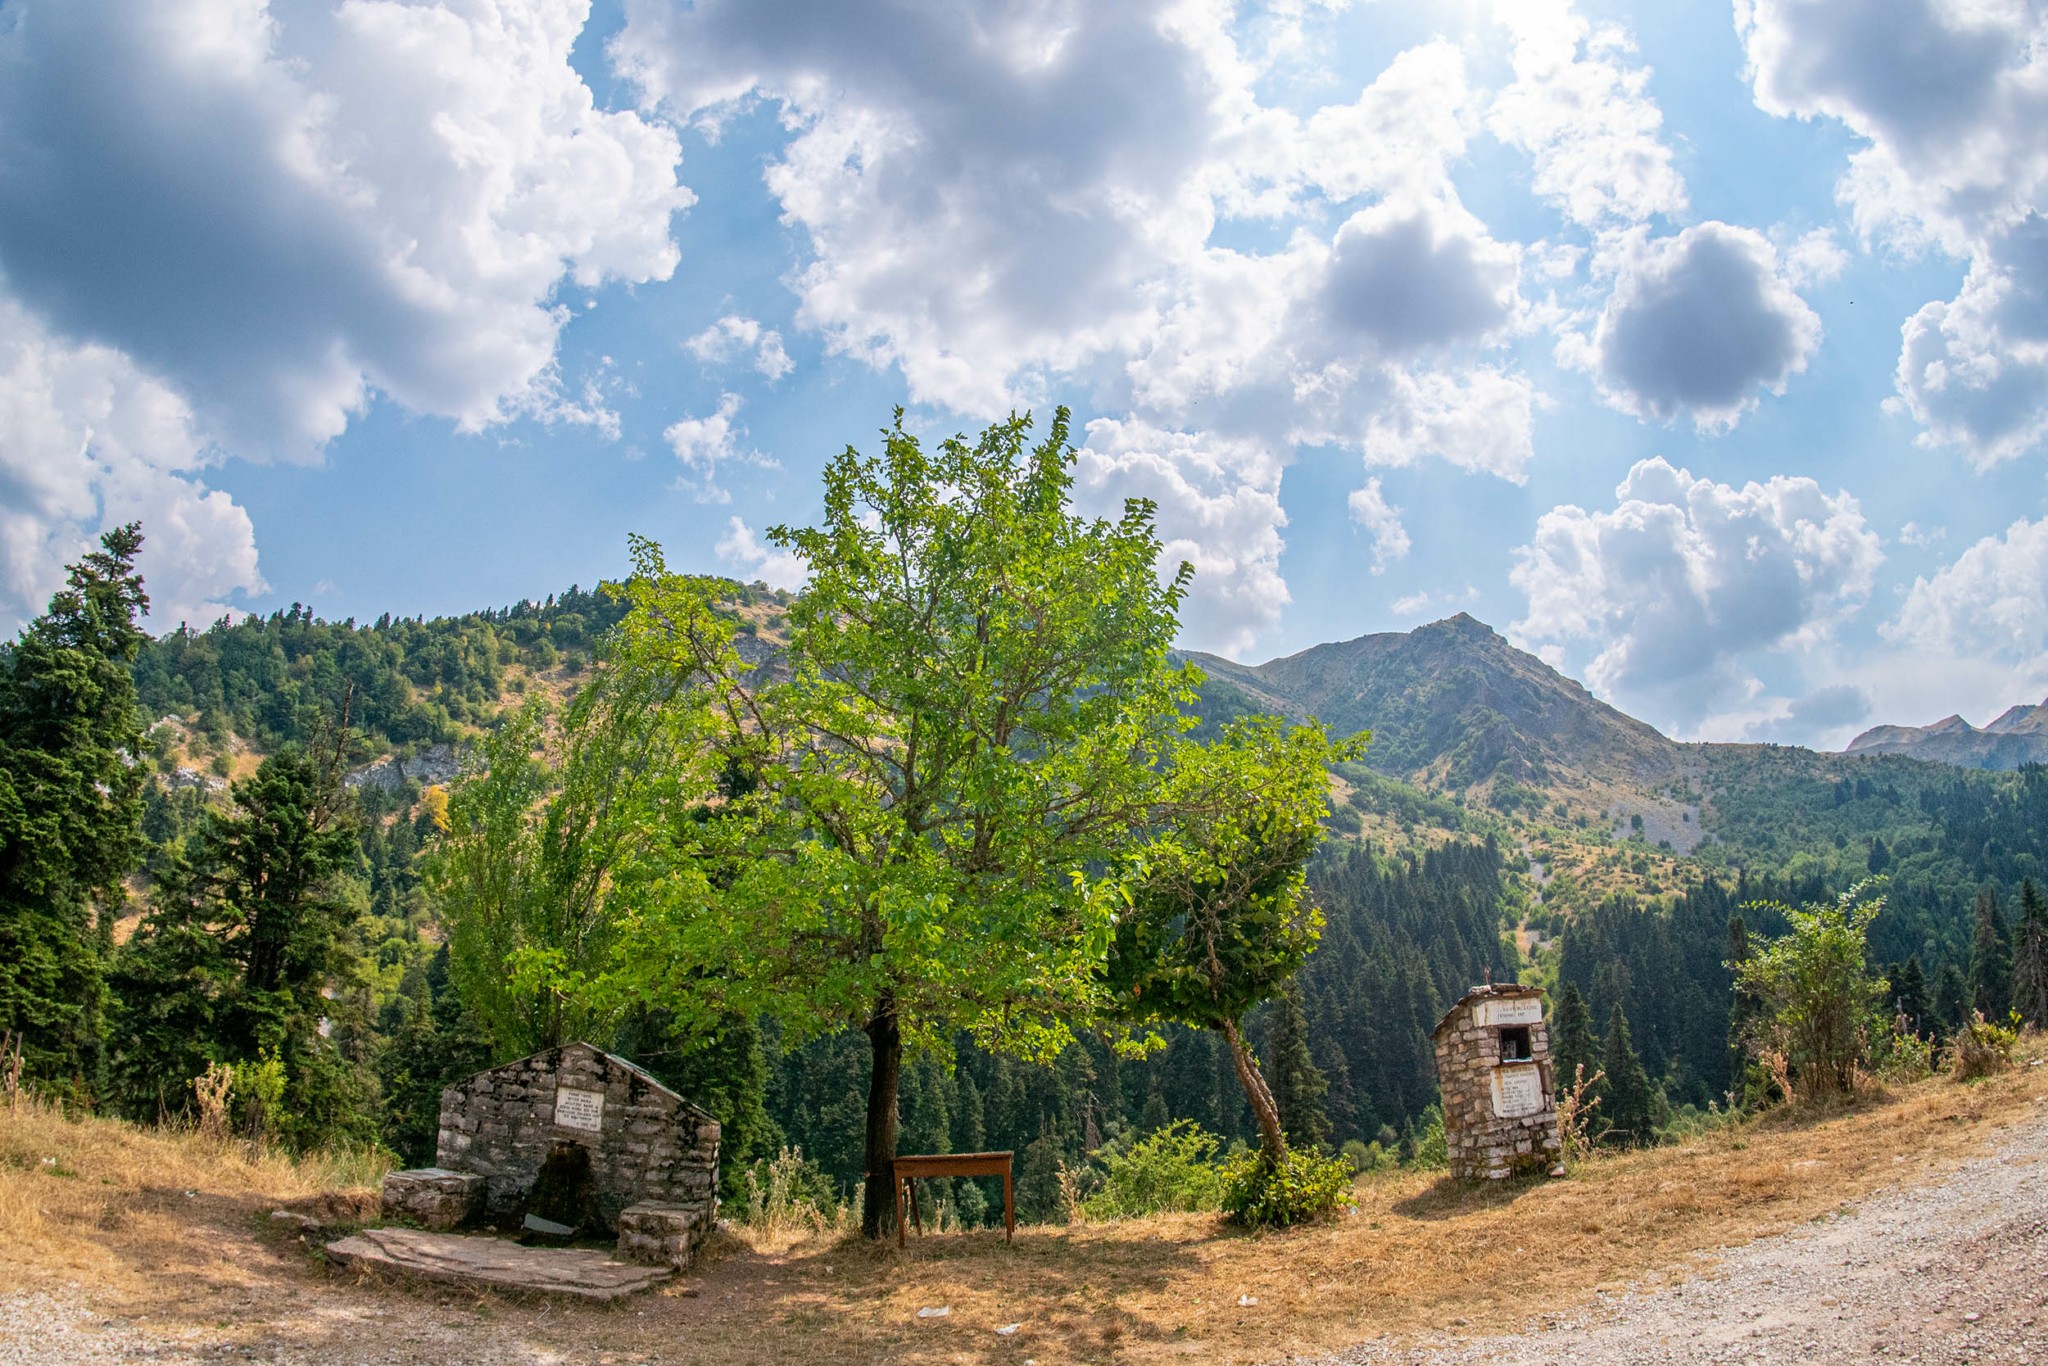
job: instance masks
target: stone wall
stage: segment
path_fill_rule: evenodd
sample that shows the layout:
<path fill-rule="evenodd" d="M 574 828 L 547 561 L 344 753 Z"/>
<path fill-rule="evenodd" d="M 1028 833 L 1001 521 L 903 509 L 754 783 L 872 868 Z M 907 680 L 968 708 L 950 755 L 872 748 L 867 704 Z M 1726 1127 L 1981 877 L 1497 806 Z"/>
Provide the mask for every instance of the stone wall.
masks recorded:
<path fill-rule="evenodd" d="M 1443 1105 L 1447 1150 L 1453 1176 L 1463 1179 L 1498 1179 L 1517 1174 L 1549 1170 L 1559 1160 L 1560 1147 L 1546 1022 L 1542 1019 L 1542 990 L 1508 984 L 1474 988 L 1438 1024 L 1433 1034 Z M 1526 1030 L 1526 1057 L 1503 1058 L 1504 1037 L 1520 1044 Z"/>
<path fill-rule="evenodd" d="M 499 1222 L 517 1220 L 552 1145 L 569 1141 L 588 1149 L 595 1208 L 606 1229 L 615 1228 L 622 1210 L 649 1201 L 687 1212 L 694 1227 L 708 1228 L 715 1216 L 720 1127 L 717 1121 L 628 1062 L 578 1042 L 480 1073 L 442 1092 L 436 1161 L 441 1168 L 477 1173 L 485 1179 L 481 1214 Z"/>

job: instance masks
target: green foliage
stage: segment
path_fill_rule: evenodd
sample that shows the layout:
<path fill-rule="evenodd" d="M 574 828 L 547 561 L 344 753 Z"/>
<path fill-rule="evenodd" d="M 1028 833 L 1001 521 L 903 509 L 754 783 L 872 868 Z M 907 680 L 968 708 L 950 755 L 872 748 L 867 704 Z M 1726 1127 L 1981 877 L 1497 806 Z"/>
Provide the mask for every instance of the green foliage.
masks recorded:
<path fill-rule="evenodd" d="M 263 1099 L 262 1128 L 297 1149 L 372 1136 L 374 1098 L 355 929 L 362 910 L 359 885 L 351 879 L 360 854 L 351 811 L 337 779 L 335 758 L 289 747 L 266 759 L 253 776 L 232 786 L 230 811 L 207 813 L 184 858 L 159 882 L 151 911 L 115 961 L 119 1009 L 110 1066 L 121 1108 L 151 1118 L 181 1107 L 184 1082 L 217 1061 L 237 1066 L 237 1090 L 251 1095 L 241 1069 L 273 1058 L 284 1072 L 282 1099 Z"/>
<path fill-rule="evenodd" d="M 1094 1155 L 1099 1167 L 1099 1186 L 1083 1201 L 1082 1209 L 1088 1218 L 1097 1220 L 1140 1216 L 1164 1212 L 1193 1212 L 1220 1208 L 1223 1174 L 1215 1159 L 1220 1140 L 1193 1122 L 1183 1119 L 1128 1143 L 1108 1143 Z"/>
<path fill-rule="evenodd" d="M 381 1138 L 409 1166 L 431 1165 L 436 1156 L 440 1093 L 445 1087 L 491 1064 L 491 1042 L 474 1016 L 467 1011 L 449 979 L 449 949 L 444 942 L 421 968 L 414 968 L 385 1007 L 379 1026 L 384 1041 L 375 1064 L 385 1112 Z"/>
<path fill-rule="evenodd" d="M 1968 974 L 1970 1008 L 1992 1019 L 2002 1018 L 2010 1007 L 2012 966 L 2010 936 L 1995 889 L 1986 887 L 1980 891 L 1975 904 L 1975 919 Z"/>
<path fill-rule="evenodd" d="M 1331 1217 L 1352 1202 L 1354 1172 L 1347 1161 L 1303 1150 L 1290 1150 L 1277 1163 L 1260 1150 L 1245 1152 L 1226 1165 L 1221 1206 L 1228 1221 L 1247 1227 L 1284 1227 Z"/>
<path fill-rule="evenodd" d="M 1576 983 L 1568 982 L 1562 989 L 1550 1023 L 1552 1075 L 1564 1086 L 1577 1075 L 1591 1076 L 1600 1069 L 1600 1044 L 1591 1027 L 1591 1012 Z"/>
<path fill-rule="evenodd" d="M 0 1033 L 18 1042 L 28 1080 L 88 1098 L 97 1086 L 103 1026 L 104 966 L 112 920 L 122 900 L 122 880 L 139 856 L 143 744 L 130 667 L 145 638 L 137 622 L 149 604 L 133 562 L 143 539 L 132 523 L 102 535 L 100 548 L 69 568 L 65 586 L 0 656 Z"/>
<path fill-rule="evenodd" d="M 1273 1093 L 1283 1129 L 1290 1144 L 1322 1152 L 1329 1146 L 1333 1131 L 1325 1104 L 1329 1089 L 1328 1081 L 1311 1056 L 1298 985 L 1291 981 L 1275 1000 L 1270 1019 L 1270 1055 Z"/>
<path fill-rule="evenodd" d="M 741 1224 L 753 1231 L 769 1235 L 812 1234 L 842 1231 L 852 1211 L 840 1201 L 828 1176 L 799 1149 L 782 1147 L 772 1154 L 744 1163 L 734 1160 L 729 1166 L 736 1175 L 736 1195 L 725 1203 Z"/>
<path fill-rule="evenodd" d="M 467 773 L 449 798 L 448 831 L 426 863 L 426 874 L 451 951 L 451 974 L 462 999 L 489 1035 L 501 1062 L 578 1039 L 610 1037 L 624 1004 L 590 988 L 593 980 L 611 968 L 620 928 L 605 899 L 612 876 L 655 834 L 654 815 L 641 804 L 648 786 L 667 781 L 663 754 L 639 710 L 616 704 L 609 685 L 585 690 L 558 729 L 546 704 L 535 698 L 510 715 L 481 748 L 481 766 Z"/>
<path fill-rule="evenodd" d="M 789 606 L 786 672 L 758 672 L 739 653 L 733 622 L 714 610 L 712 583 L 669 573 L 656 546 L 640 541 L 610 675 L 621 681 L 613 702 L 648 727 L 665 762 L 641 824 L 662 838 L 618 870 L 609 892 L 632 927 L 611 986 L 701 1014 L 774 1012 L 797 1038 L 853 1024 L 872 1044 L 867 1170 L 894 1152 L 894 1112 L 903 1036 L 941 1037 L 957 1023 L 991 1044 L 1046 1055 L 1068 1042 L 1070 1021 L 1090 1013 L 1112 905 L 1099 875 L 1148 817 L 1155 765 L 1178 731 L 1194 675 L 1167 658 L 1187 570 L 1161 585 L 1150 504 L 1133 500 L 1117 522 L 1083 520 L 1069 512 L 1073 457 L 1062 410 L 1043 442 L 1027 446 L 1028 419 L 996 424 L 972 445 L 956 437 L 928 452 L 896 421 L 879 457 L 848 450 L 826 469 L 823 525 L 770 530 L 771 541 L 803 560 L 810 578 Z M 710 798 L 717 775 L 735 778 L 718 820 L 663 821 L 661 811 Z M 884 1194 L 871 1182 L 863 1228 L 878 1233 Z"/>
<path fill-rule="evenodd" d="M 1633 1047 L 1627 1018 L 1618 1003 L 1611 1012 L 1601 1047 L 1600 1069 L 1604 1076 L 1594 1089 L 1600 1105 L 1593 1124 L 1601 1141 L 1626 1146 L 1643 1146 L 1656 1142 L 1658 1096 Z"/>
<path fill-rule="evenodd" d="M 1413 1142 L 1410 1165 L 1426 1170 L 1441 1170 L 1449 1166 L 1447 1138 L 1442 1108 L 1439 1104 L 1431 1107 L 1425 1114 Z"/>
<path fill-rule="evenodd" d="M 2020 920 L 2013 936 L 2012 955 L 2012 1009 L 2024 1022 L 2037 1028 L 2048 1028 L 2048 907 L 2029 878 L 2022 883 Z"/>
<path fill-rule="evenodd" d="M 2016 1025 L 2003 1025 L 1987 1020 L 1981 1012 L 1973 1012 L 1971 1017 L 1953 1036 L 1949 1044 L 1950 1074 L 1957 1081 L 1973 1080 L 2008 1070 L 2013 1066 L 2019 1032 Z"/>
<path fill-rule="evenodd" d="M 1754 1054 L 1777 1056 L 1801 1099 L 1850 1095 L 1866 1059 L 1877 1006 L 1884 998 L 1887 984 L 1867 973 L 1866 931 L 1884 906 L 1861 885 L 1842 895 L 1834 905 L 1773 906 L 1790 927 L 1786 935 L 1755 945 L 1749 958 L 1737 966 L 1738 982 L 1761 1006 L 1748 1041 Z"/>

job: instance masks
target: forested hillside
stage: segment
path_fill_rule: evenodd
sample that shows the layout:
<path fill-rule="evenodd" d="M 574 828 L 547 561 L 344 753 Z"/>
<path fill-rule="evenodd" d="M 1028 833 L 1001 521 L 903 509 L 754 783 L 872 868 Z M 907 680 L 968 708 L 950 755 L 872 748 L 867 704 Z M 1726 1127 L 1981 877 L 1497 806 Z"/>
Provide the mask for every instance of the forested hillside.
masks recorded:
<path fill-rule="evenodd" d="M 1375 731 L 1365 762 L 1337 764 L 1323 848 L 1308 866 L 1308 894 L 1323 916 L 1321 941 L 1289 988 L 1246 1024 L 1291 1132 L 1373 1162 L 1428 1152 L 1437 1093 L 1427 1031 L 1468 985 L 1518 976 L 1568 992 L 1586 1014 L 1585 1048 L 1622 1047 L 1649 1077 L 1656 1123 L 1745 1094 L 1730 963 L 1784 922 L 1767 903 L 1821 902 L 1868 878 L 1888 900 L 1868 939 L 1897 1011 L 1922 1033 L 1955 1027 L 1973 1007 L 2001 1017 L 2013 998 L 2018 919 L 2048 860 L 2048 769 L 1993 774 L 1886 756 L 1831 756 L 1778 747 L 1674 745 L 1463 617 L 1414 632 L 1330 646 L 1255 669 L 1208 659 L 1197 733 L 1216 736 L 1232 718 L 1267 709 Z M 295 1145 L 380 1142 L 409 1162 L 431 1158 L 440 1086 L 514 1048 L 463 998 L 433 877 L 450 810 L 445 786 L 347 781 L 378 755 L 447 746 L 476 768 L 486 742 L 522 706 L 544 730 L 599 675 L 626 602 L 585 589 L 450 618 L 327 623 L 303 607 L 150 640 L 109 625 L 133 585 L 118 555 L 84 566 L 77 590 L 5 652 L 15 806 L 57 800 L 31 755 L 70 744 L 79 755 L 71 827 L 104 842 L 83 881 L 42 884 L 47 926 L 11 910 L 15 948 L 0 991 L 41 1086 L 144 1120 L 179 1115 L 193 1106 L 193 1079 L 229 1062 L 272 1069 L 250 1122 Z M 1062 1205 L 1062 1178 L 1176 1120 L 1248 1146 L 1259 1132 L 1218 1034 L 1168 1023 L 1142 1057 L 1091 1029 L 1051 1062 L 1027 1062 L 958 1031 L 914 1040 L 905 1057 L 899 1102 L 904 1150 L 1015 1149 L 1026 1217 L 1051 1217 Z M 849 1191 L 859 1179 L 871 1050 L 859 1031 L 793 1030 L 773 1012 L 694 1015 L 654 1000 L 604 1018 L 601 1038 L 721 1115 L 731 1190 L 754 1161 L 800 1147 L 820 1188 Z M 38 739 L 20 718 L 44 675 L 106 665 L 132 684 L 132 716 L 105 675 L 98 731 Z M 751 668 L 784 649 L 791 600 L 757 586 L 723 585 L 716 610 Z M 970 1222 L 988 1215 L 987 1193 L 961 1181 L 939 1203 Z M 20 882 L 37 826 L 16 822 L 7 845 Z M 257 885 L 279 858 L 295 870 L 291 887 Z M 115 827 L 131 808 L 141 837 L 131 844 Z"/>

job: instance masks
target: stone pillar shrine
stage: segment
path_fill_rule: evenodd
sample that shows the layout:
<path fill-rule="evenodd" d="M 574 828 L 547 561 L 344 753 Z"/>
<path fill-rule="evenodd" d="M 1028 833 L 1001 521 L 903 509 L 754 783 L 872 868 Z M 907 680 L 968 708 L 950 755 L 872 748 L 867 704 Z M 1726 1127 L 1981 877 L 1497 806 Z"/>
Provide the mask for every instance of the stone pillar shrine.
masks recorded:
<path fill-rule="evenodd" d="M 1447 1148 L 1452 1176 L 1469 1180 L 1493 1180 L 1531 1172 L 1548 1172 L 1559 1160 L 1561 1151 L 1542 989 L 1509 983 L 1472 988 L 1437 1024 L 1432 1034 L 1442 1097 Z"/>

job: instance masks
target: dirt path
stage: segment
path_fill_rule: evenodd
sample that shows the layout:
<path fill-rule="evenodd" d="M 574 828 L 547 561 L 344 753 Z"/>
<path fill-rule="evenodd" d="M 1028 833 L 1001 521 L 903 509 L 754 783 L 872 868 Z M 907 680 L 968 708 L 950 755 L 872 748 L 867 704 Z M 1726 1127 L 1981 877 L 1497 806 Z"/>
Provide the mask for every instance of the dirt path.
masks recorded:
<path fill-rule="evenodd" d="M 1613 1302 L 1545 1316 L 1514 1336 L 1404 1345 L 1376 1342 L 1318 1361 L 1328 1366 L 1578 1363 L 1582 1366 L 1636 1366 L 1640 1363 L 1755 1363 L 1856 1362 L 1945 1363 L 2048 1362 L 2048 1113 L 2041 1113 L 2008 1131 L 1994 1155 L 1968 1161 L 1940 1181 L 1886 1192 L 1839 1214 L 1730 1252 L 1713 1269 L 1671 1285 L 1612 1296 Z"/>

